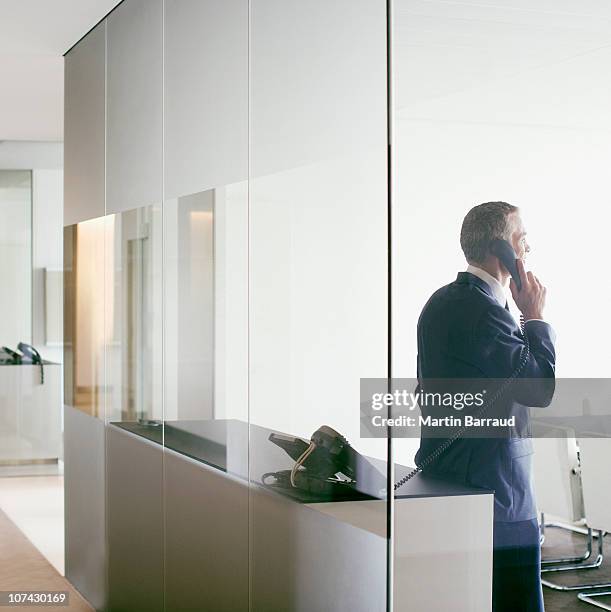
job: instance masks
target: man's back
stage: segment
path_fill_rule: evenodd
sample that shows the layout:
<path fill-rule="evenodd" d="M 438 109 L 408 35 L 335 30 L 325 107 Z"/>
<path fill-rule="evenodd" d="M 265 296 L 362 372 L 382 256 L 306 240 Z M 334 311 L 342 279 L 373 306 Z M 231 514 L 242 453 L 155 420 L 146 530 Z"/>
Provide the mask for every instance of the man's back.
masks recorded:
<path fill-rule="evenodd" d="M 518 367 L 525 353 L 525 343 L 520 329 L 509 312 L 497 301 L 490 286 L 472 273 L 459 273 L 457 280 L 435 292 L 424 307 L 418 323 L 418 377 L 422 385 L 427 379 L 508 379 Z M 536 510 L 530 474 L 532 445 L 529 438 L 480 438 L 464 437 L 454 442 L 427 470 L 465 483 L 495 490 L 495 521 L 518 521 L 535 518 Z M 519 390 L 529 395 L 509 402 L 508 410 L 524 422 L 528 419 L 528 406 L 547 406 L 552 398 L 555 360 L 552 329 L 543 321 L 529 321 L 526 326 L 531 351 L 528 361 L 520 373 L 523 378 L 543 379 Z M 443 439 L 423 437 L 415 462 L 420 463 L 442 443 Z M 506 396 L 512 396 L 509 388 Z"/>

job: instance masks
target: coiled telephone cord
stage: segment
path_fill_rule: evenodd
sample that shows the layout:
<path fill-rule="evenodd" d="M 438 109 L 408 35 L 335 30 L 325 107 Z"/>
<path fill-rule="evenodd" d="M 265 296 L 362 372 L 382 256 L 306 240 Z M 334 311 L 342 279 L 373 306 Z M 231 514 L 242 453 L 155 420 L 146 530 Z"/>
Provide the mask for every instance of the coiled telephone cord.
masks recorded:
<path fill-rule="evenodd" d="M 502 395 L 516 378 L 520 376 L 527 364 L 530 354 L 530 347 L 528 337 L 525 331 L 525 322 L 522 314 L 520 317 L 520 327 L 524 341 L 524 345 L 521 350 L 520 361 L 516 368 L 491 397 L 482 406 L 474 416 L 477 418 L 481 417 L 489 407 L 499 400 Z M 394 484 L 395 491 L 406 483 L 437 459 L 457 440 L 463 435 L 467 428 L 464 424 L 452 437 L 446 440 L 430 454 L 426 457 L 409 473 Z"/>

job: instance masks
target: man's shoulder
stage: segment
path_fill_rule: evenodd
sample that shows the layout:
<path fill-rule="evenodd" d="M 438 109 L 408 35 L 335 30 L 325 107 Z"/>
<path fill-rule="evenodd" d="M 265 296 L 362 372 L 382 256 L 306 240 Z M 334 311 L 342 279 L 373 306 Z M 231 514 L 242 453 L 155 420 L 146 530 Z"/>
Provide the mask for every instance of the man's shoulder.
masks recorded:
<path fill-rule="evenodd" d="M 447 338 L 466 333 L 488 333 L 492 329 L 505 329 L 509 332 L 514 331 L 517 326 L 511 314 L 500 305 L 497 300 L 480 289 L 477 285 L 467 283 L 453 282 L 440 288 L 433 293 L 423 308 L 418 320 L 418 329 L 427 334 L 432 333 Z"/>
<path fill-rule="evenodd" d="M 423 308 L 421 317 L 429 314 L 437 316 L 445 314 L 458 313 L 467 313 L 472 316 L 480 316 L 482 312 L 488 309 L 498 308 L 498 304 L 495 299 L 490 296 L 475 284 L 454 281 L 437 289 L 430 297 Z"/>

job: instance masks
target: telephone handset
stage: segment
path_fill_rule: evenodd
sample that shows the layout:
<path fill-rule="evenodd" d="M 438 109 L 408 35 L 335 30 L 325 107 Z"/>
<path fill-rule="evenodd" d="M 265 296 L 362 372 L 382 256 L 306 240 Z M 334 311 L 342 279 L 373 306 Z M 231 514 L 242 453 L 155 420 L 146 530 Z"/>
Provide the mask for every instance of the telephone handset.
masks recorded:
<path fill-rule="evenodd" d="M 485 400 L 474 416 L 476 418 L 480 417 L 500 398 L 510 385 L 523 371 L 530 356 L 530 347 L 527 335 L 524 330 L 524 319 L 521 315 L 520 324 L 524 345 L 521 350 L 520 360 L 517 367 L 506 380 L 498 388 L 492 395 Z M 508 241 L 498 238 L 491 241 L 489 249 L 491 253 L 498 257 L 501 262 L 510 273 L 519 292 L 522 288 L 522 280 L 518 272 L 516 254 L 512 246 Z M 461 437 L 466 430 L 466 426 L 462 426 L 452 437 L 447 439 L 436 449 L 421 461 L 417 467 L 400 480 L 394 484 L 394 490 L 396 490 L 420 472 L 442 454 L 457 440 Z"/>
<path fill-rule="evenodd" d="M 40 384 L 44 384 L 44 372 L 43 361 L 41 356 L 39 352 L 32 346 L 24 342 L 20 342 L 17 347 L 22 354 L 21 362 L 23 363 L 36 365 L 36 364 L 40 365 Z"/>
<path fill-rule="evenodd" d="M 14 365 L 22 364 L 21 363 L 22 359 L 22 355 L 5 346 L 2 346 L 2 351 L 8 355 L 10 363 Z"/>
<path fill-rule="evenodd" d="M 509 241 L 497 238 L 492 241 L 490 245 L 490 252 L 497 257 L 510 273 L 517 287 L 518 291 L 520 291 L 522 287 L 522 281 L 517 266 L 517 258 L 515 252 Z"/>

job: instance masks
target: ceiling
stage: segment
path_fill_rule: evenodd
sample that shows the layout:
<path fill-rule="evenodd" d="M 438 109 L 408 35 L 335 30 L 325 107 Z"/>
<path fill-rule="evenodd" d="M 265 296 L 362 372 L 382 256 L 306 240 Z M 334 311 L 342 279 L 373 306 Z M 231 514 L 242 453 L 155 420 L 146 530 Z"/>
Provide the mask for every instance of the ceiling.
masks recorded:
<path fill-rule="evenodd" d="M 603 75 L 611 64 L 611 3 L 606 0 L 493 0 L 393 0 L 396 104 L 400 117 L 470 121 L 499 120 L 500 110 L 521 95 L 517 104 L 513 102 L 501 119 L 510 122 L 532 122 L 559 125 L 574 124 L 611 128 L 611 115 L 607 112 L 611 89 Z M 63 53 L 118 4 L 118 0 L 0 0 L 0 140 L 62 141 L 63 137 Z M 533 100 L 544 100 L 539 109 Z"/>
<path fill-rule="evenodd" d="M 611 66 L 611 2 L 606 0 L 439 0 L 394 0 L 393 48 L 395 55 L 394 75 L 397 115 L 400 121 L 432 121 L 541 126 L 570 129 L 611 130 L 609 107 L 611 84 L 606 76 Z"/>
<path fill-rule="evenodd" d="M 70 47 L 117 4 L 119 0 L 0 0 L 0 140 L 63 141 L 63 53 Z"/>

